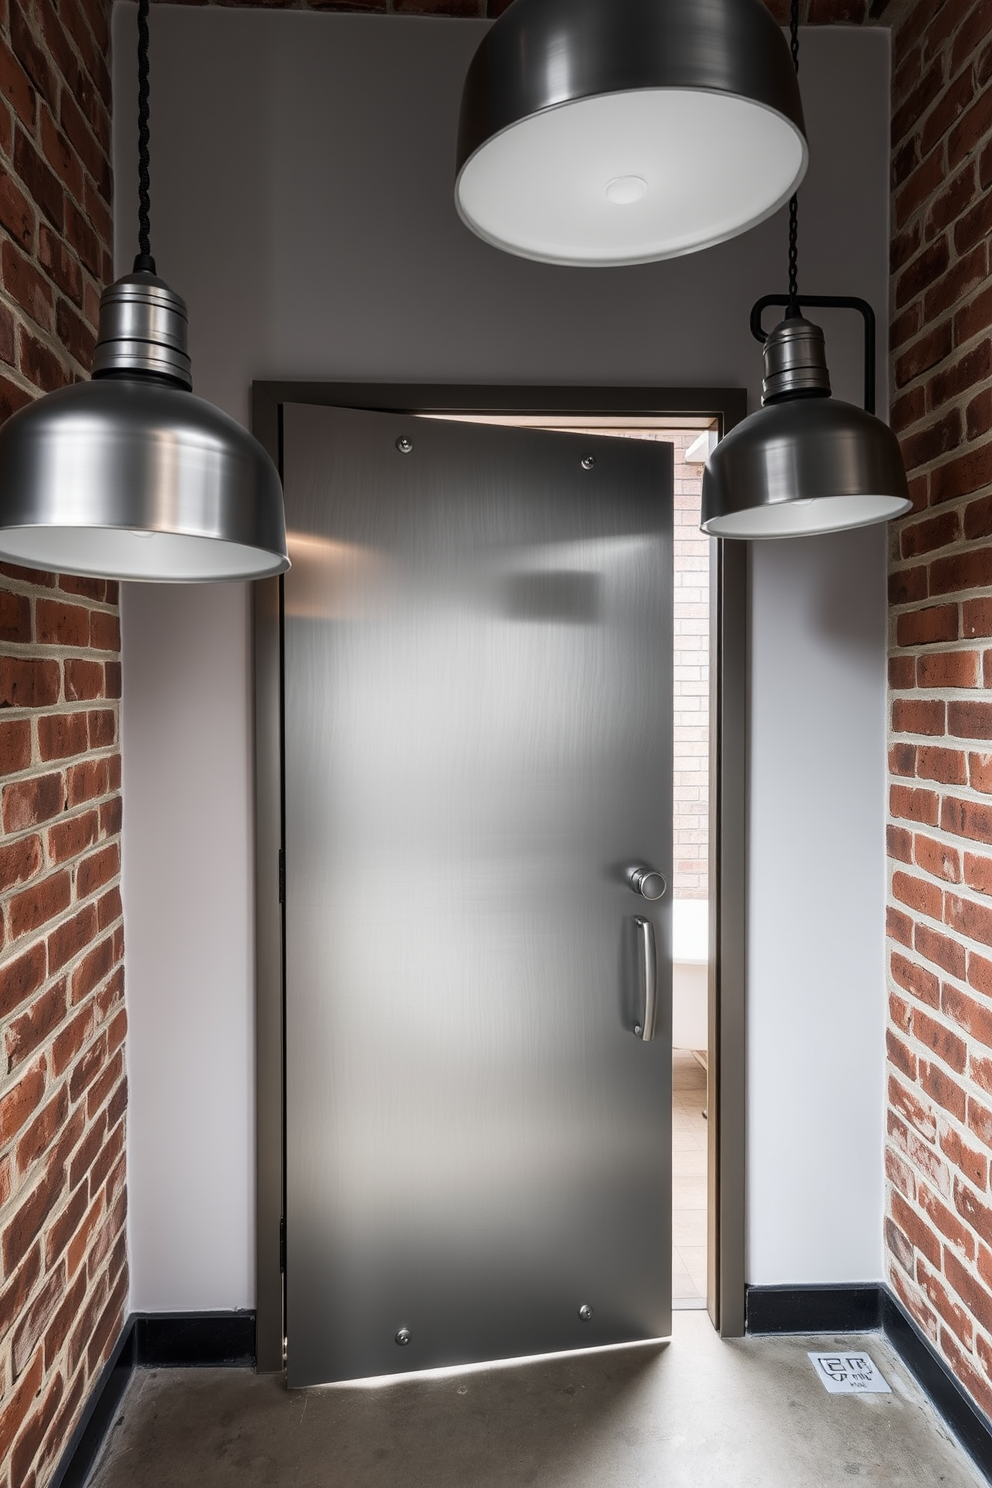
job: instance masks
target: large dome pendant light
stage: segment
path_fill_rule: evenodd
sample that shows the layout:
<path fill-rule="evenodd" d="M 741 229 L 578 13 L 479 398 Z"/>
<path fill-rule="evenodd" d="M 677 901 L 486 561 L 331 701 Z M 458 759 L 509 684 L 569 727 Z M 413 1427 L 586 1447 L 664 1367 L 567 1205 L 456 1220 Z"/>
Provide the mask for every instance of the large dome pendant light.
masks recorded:
<path fill-rule="evenodd" d="M 866 315 L 866 410 L 832 398 L 822 330 L 803 317 L 798 290 L 798 205 L 794 196 L 790 206 L 790 281 L 786 317 L 765 339 L 759 327 L 763 305 L 783 301 L 774 295 L 758 303 L 752 313 L 752 329 L 765 344 L 762 406 L 718 443 L 708 460 L 703 474 L 701 529 L 712 536 L 753 540 L 785 538 L 833 532 L 891 520 L 911 509 L 907 479 L 897 436 L 873 414 L 874 338 Z M 805 303 L 844 305 L 867 309 L 862 302 L 834 297 L 810 297 Z M 792 0 L 792 46 L 798 69 L 798 0 Z"/>
<path fill-rule="evenodd" d="M 139 250 L 132 272 L 108 287 L 102 296 L 93 378 L 50 393 L 12 416 L 0 431 L 0 556 L 28 566 L 58 572 L 137 580 L 178 581 L 244 580 L 280 573 L 289 567 L 281 486 L 275 467 L 261 445 L 233 419 L 192 394 L 185 304 L 156 274 L 149 233 L 148 0 L 139 0 Z"/>
<path fill-rule="evenodd" d="M 799 88 L 784 36 L 761 0 L 515 0 L 485 36 L 470 66 L 462 98 L 455 193 L 457 211 L 473 231 L 499 249 L 538 261 L 583 266 L 635 264 L 684 255 L 731 238 L 771 216 L 791 195 L 806 172 L 808 154 Z"/>

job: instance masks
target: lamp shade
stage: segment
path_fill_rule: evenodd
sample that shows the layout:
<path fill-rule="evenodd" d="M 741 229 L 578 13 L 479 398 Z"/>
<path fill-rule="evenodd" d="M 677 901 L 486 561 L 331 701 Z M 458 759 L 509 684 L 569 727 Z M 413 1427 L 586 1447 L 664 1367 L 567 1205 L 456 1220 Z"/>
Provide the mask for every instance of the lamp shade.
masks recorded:
<path fill-rule="evenodd" d="M 788 44 L 762 0 L 516 0 L 484 37 L 468 71 L 462 99 L 455 194 L 458 213 L 474 232 L 498 248 L 524 257 L 557 264 L 618 265 L 652 261 L 693 252 L 733 237 L 769 217 L 793 193 L 806 171 L 808 155 L 800 94 Z"/>
<path fill-rule="evenodd" d="M 23 565 L 61 572 L 141 580 L 194 581 L 255 578 L 278 573 L 288 568 L 281 484 L 275 468 L 262 446 L 230 417 L 191 393 L 186 341 L 186 318 L 184 302 L 152 274 L 138 273 L 118 281 L 104 293 L 93 380 L 65 387 L 20 410 L 0 429 L 0 555 Z"/>
<path fill-rule="evenodd" d="M 770 404 L 745 419 L 717 444 L 703 472 L 701 528 L 712 536 L 751 539 L 784 538 L 836 531 L 885 521 L 903 514 L 911 505 L 899 442 L 889 426 L 856 406 L 826 396 Z"/>

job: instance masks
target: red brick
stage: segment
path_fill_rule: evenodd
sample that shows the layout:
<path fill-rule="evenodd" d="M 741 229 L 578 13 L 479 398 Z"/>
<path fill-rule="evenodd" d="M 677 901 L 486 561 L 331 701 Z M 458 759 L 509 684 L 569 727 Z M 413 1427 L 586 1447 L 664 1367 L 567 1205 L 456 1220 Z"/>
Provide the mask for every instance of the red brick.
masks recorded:
<path fill-rule="evenodd" d="M 33 1053 L 64 1018 L 66 1009 L 66 990 L 64 982 L 59 982 L 34 999 L 26 1011 L 10 1023 L 5 1034 L 5 1047 L 11 1070 Z"/>
<path fill-rule="evenodd" d="M 940 824 L 944 831 L 956 836 L 984 842 L 992 843 L 992 805 L 946 796 L 941 803 Z"/>
<path fill-rule="evenodd" d="M 937 977 L 927 969 L 910 960 L 899 952 L 892 952 L 890 962 L 891 975 L 898 985 L 917 999 L 935 1008 L 940 1005 L 940 985 Z"/>
<path fill-rule="evenodd" d="M 95 1021 L 95 1010 L 91 1002 L 84 1005 L 76 1016 L 67 1023 L 53 1041 L 51 1056 L 52 1074 L 57 1076 L 65 1072 L 73 1062 L 91 1036 Z"/>
<path fill-rule="evenodd" d="M 57 1411 L 64 1392 L 64 1381 L 61 1373 L 56 1373 L 50 1383 L 46 1385 L 41 1402 L 26 1422 L 14 1445 L 11 1455 L 11 1473 L 13 1481 L 26 1485 L 31 1464 L 43 1449 L 50 1425 Z"/>
<path fill-rule="evenodd" d="M 83 608 L 58 600 L 46 600 L 38 599 L 36 609 L 36 632 L 38 641 L 72 647 L 88 647 L 90 638 L 90 612 Z"/>
<path fill-rule="evenodd" d="M 915 646 L 956 640 L 958 636 L 958 610 L 956 605 L 941 605 L 899 615 L 897 619 L 897 643 L 901 646 Z"/>
<path fill-rule="evenodd" d="M 917 1262 L 917 1278 L 922 1289 L 933 1305 L 939 1317 L 950 1329 L 954 1336 L 970 1349 L 974 1339 L 974 1325 L 968 1311 L 953 1301 L 940 1278 L 922 1260 Z"/>
<path fill-rule="evenodd" d="M 116 742 L 117 734 L 116 716 L 112 710 L 101 710 L 87 713 L 90 748 L 96 749 L 109 747 Z"/>
<path fill-rule="evenodd" d="M 931 499 L 935 505 L 953 500 L 981 489 L 988 483 L 989 453 L 985 446 L 970 451 L 936 468 L 931 474 Z"/>
<path fill-rule="evenodd" d="M 952 352 L 955 342 L 955 326 L 949 318 L 939 325 L 929 329 L 896 359 L 895 368 L 896 387 L 903 388 L 918 377 L 938 366 Z M 980 323 L 983 314 L 987 314 L 992 325 L 992 293 L 990 293 L 988 306 L 983 306 L 981 310 L 974 308 L 970 317 L 959 316 L 962 320 L 961 331 L 973 336 L 986 328 Z M 967 338 L 962 333 L 958 339 L 962 341 Z"/>
<path fill-rule="evenodd" d="M 72 976 L 72 1004 L 77 1004 L 100 984 L 110 973 L 115 963 L 113 936 L 107 936 L 83 957 Z"/>
<path fill-rule="evenodd" d="M 924 564 L 908 569 L 902 569 L 890 572 L 888 580 L 888 596 L 890 604 L 894 606 L 917 603 L 928 596 L 928 570 Z M 917 644 L 911 640 L 900 640 L 900 644 Z"/>
<path fill-rule="evenodd" d="M 890 689 L 898 690 L 912 689 L 915 685 L 916 671 L 915 657 L 911 656 L 894 656 L 889 659 L 888 668 L 888 677 Z M 900 773 L 914 773 L 912 769 Z"/>
<path fill-rule="evenodd" d="M 58 700 L 60 684 L 60 669 L 57 661 L 53 661 L 13 656 L 0 656 L 0 707 L 23 708 L 52 706 Z"/>
<path fill-rule="evenodd" d="M 99 814 L 95 811 L 89 811 L 82 814 L 68 818 L 49 830 L 48 835 L 48 847 L 50 859 L 54 863 L 59 863 L 78 855 L 96 842 L 99 830 Z"/>
<path fill-rule="evenodd" d="M 42 1357 L 39 1351 L 4 1403 L 4 1409 L 0 1416 L 0 1461 L 5 1460 L 13 1442 L 30 1411 L 42 1387 Z"/>
<path fill-rule="evenodd" d="M 936 1119 L 932 1111 L 921 1103 L 920 1100 L 891 1076 L 888 1083 L 889 1103 L 891 1111 L 898 1113 L 930 1143 L 936 1140 Z"/>
<path fill-rule="evenodd" d="M 948 729 L 958 737 L 982 739 L 992 739 L 992 703 L 962 701 L 951 701 L 948 705 Z"/>
<path fill-rule="evenodd" d="M 966 1106 L 966 1098 L 961 1086 L 940 1068 L 923 1060 L 919 1060 L 919 1078 L 921 1087 L 934 1101 L 958 1120 L 964 1121 Z"/>
<path fill-rule="evenodd" d="M 68 1099 L 64 1085 L 58 1088 L 55 1093 L 25 1129 L 17 1144 L 16 1157 L 18 1169 L 23 1173 L 47 1151 L 63 1129 L 68 1113 Z"/>
<path fill-rule="evenodd" d="M 992 550 L 987 546 L 980 546 L 946 557 L 938 558 L 931 564 L 929 586 L 931 595 L 945 594 L 987 586 L 992 580 Z M 986 455 L 987 464 L 992 463 Z"/>
<path fill-rule="evenodd" d="M 946 509 L 938 514 L 908 526 L 902 530 L 900 542 L 902 558 L 909 559 L 935 551 L 956 541 L 960 532 L 960 520 L 958 512 Z"/>
<path fill-rule="evenodd" d="M 942 919 L 943 903 L 943 893 L 938 886 L 909 874 L 898 871 L 893 874 L 892 891 L 894 898 L 917 912 L 938 920 Z"/>
<path fill-rule="evenodd" d="M 918 833 L 915 838 L 914 849 L 915 860 L 918 866 L 934 876 L 953 883 L 959 883 L 962 877 L 960 855 L 956 849 Z"/>
<path fill-rule="evenodd" d="M 968 781 L 974 790 L 986 793 L 992 793 L 992 754 L 986 753 L 973 753 L 968 755 Z"/>
<path fill-rule="evenodd" d="M 38 242 L 38 260 L 60 290 L 78 305 L 82 305 L 82 274 L 78 261 L 69 251 L 60 236 L 52 231 L 46 223 L 42 223 L 39 229 Z"/>
<path fill-rule="evenodd" d="M 948 893 L 945 900 L 945 917 L 948 927 L 973 940 L 977 940 L 987 945 L 992 945 L 992 907 Z"/>
<path fill-rule="evenodd" d="M 18 1080 L 0 1100 L 0 1147 L 7 1147 L 37 1109 L 44 1097 L 46 1085 L 45 1061 L 40 1059 L 24 1072 Z"/>
<path fill-rule="evenodd" d="M 18 1264 L 40 1232 L 45 1221 L 63 1194 L 65 1185 L 65 1172 L 59 1161 L 60 1155 L 57 1151 L 49 1155 L 39 1179 L 27 1194 L 20 1198 L 17 1210 L 7 1222 L 0 1238 L 0 1254 L 8 1272 Z"/>
<path fill-rule="evenodd" d="M 105 665 L 101 663 L 69 658 L 64 664 L 65 682 L 65 693 L 67 701 L 87 701 L 107 696 Z"/>
<path fill-rule="evenodd" d="M 40 758 L 45 762 L 73 757 L 87 752 L 89 735 L 86 714 L 81 712 L 43 714 L 39 717 L 37 727 Z"/>
<path fill-rule="evenodd" d="M 922 688 L 967 688 L 979 685 L 979 652 L 970 651 L 936 652 L 919 656 L 917 667 L 918 685 Z"/>
<path fill-rule="evenodd" d="M 107 759 L 89 760 L 69 768 L 66 778 L 67 784 L 67 805 L 73 807 L 83 804 L 106 794 L 111 787 L 109 781 L 109 765 Z"/>
<path fill-rule="evenodd" d="M 68 907 L 71 896 L 71 887 L 69 873 L 63 871 L 49 876 L 31 885 L 12 898 L 9 903 L 8 914 L 11 936 L 15 939 L 30 931 L 35 930 Z"/>
<path fill-rule="evenodd" d="M 120 848 L 119 843 L 114 842 L 83 859 L 77 868 L 75 877 L 77 897 L 81 899 L 88 896 L 106 884 L 120 872 Z"/>
<path fill-rule="evenodd" d="M 0 1017 L 6 1017 L 30 997 L 43 983 L 46 972 L 45 946 L 36 943 L 18 957 L 0 966 Z"/>
<path fill-rule="evenodd" d="M 950 749 L 939 746 L 918 746 L 916 756 L 916 774 L 921 778 L 934 780 L 946 784 L 958 784 L 963 785 L 968 783 L 968 774 L 963 751 Z"/>
<path fill-rule="evenodd" d="M 886 1043 L 887 1055 L 889 1062 L 911 1080 L 915 1080 L 917 1076 L 917 1064 L 916 1057 L 904 1042 L 895 1035 L 890 1028 L 886 1033 Z"/>
<path fill-rule="evenodd" d="M 118 615 L 94 610 L 91 614 L 91 637 L 90 642 L 92 649 L 117 653 L 120 649 L 120 624 Z"/>
<path fill-rule="evenodd" d="M 890 773 L 913 778 L 916 772 L 917 746 L 904 740 L 898 740 L 891 744 L 889 750 L 889 765 Z M 915 658 L 908 657 L 897 659 L 907 661 L 915 677 Z"/>
<path fill-rule="evenodd" d="M 986 895 L 992 895 L 992 861 L 989 857 L 966 853 L 964 857 L 964 880 L 968 886 Z"/>
<path fill-rule="evenodd" d="M 50 972 L 55 972 L 70 961 L 92 941 L 100 927 L 97 907 L 91 903 L 81 907 L 73 916 L 50 931 L 48 937 L 48 956 Z"/>
<path fill-rule="evenodd" d="M 890 858 L 910 865 L 913 861 L 913 837 L 911 832 L 905 828 L 893 826 L 887 826 L 886 833 L 887 853 Z"/>
<path fill-rule="evenodd" d="M 911 918 L 889 905 L 886 910 L 886 933 L 888 937 L 906 946 L 911 948 L 913 943 L 913 922 Z"/>
<path fill-rule="evenodd" d="M 33 878 L 43 868 L 43 860 L 40 837 L 36 835 L 19 838 L 0 846 L 0 891 L 5 893 L 17 885 Z"/>
<path fill-rule="evenodd" d="M 885 1153 L 885 1164 L 886 1174 L 892 1184 L 907 1198 L 911 1200 L 915 1199 L 916 1191 L 916 1179 L 912 1168 L 893 1148 L 887 1147 Z"/>
<path fill-rule="evenodd" d="M 945 705 L 942 701 L 932 700 L 895 698 L 892 705 L 892 727 L 894 731 L 927 736 L 939 736 L 945 733 Z"/>
<path fill-rule="evenodd" d="M 967 1124 L 974 1133 L 988 1148 L 992 1149 L 992 1112 L 980 1102 L 973 1097 L 969 1095 L 967 1109 Z"/>
<path fill-rule="evenodd" d="M 0 720 L 0 775 L 8 776 L 28 768 L 31 762 L 31 725 L 29 719 Z"/>
<path fill-rule="evenodd" d="M 913 938 L 915 949 L 928 960 L 937 965 L 959 980 L 963 980 L 965 973 L 965 949 L 959 942 L 925 925 L 918 924 L 914 927 Z"/>
<path fill-rule="evenodd" d="M 957 1169 L 979 1190 L 986 1190 L 988 1182 L 989 1165 L 987 1156 L 965 1142 L 954 1128 L 949 1128 L 941 1135 L 940 1144 L 942 1149 Z"/>
<path fill-rule="evenodd" d="M 914 1013 L 914 1033 L 919 1042 L 936 1054 L 941 1060 L 957 1073 L 963 1073 L 967 1060 L 966 1046 L 963 1040 L 939 1022 L 919 1009 Z"/>

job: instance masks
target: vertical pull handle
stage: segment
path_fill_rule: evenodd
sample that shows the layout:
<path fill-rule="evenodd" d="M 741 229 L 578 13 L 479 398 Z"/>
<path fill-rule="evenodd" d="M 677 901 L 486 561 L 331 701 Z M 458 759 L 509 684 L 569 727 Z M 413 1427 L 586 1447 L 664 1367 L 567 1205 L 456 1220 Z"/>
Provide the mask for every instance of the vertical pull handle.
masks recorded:
<path fill-rule="evenodd" d="M 640 953 L 641 978 L 643 989 L 643 1022 L 634 1026 L 634 1032 L 643 1041 L 650 1041 L 655 1037 L 657 1021 L 657 961 L 654 928 L 651 921 L 639 917 L 634 920 Z"/>

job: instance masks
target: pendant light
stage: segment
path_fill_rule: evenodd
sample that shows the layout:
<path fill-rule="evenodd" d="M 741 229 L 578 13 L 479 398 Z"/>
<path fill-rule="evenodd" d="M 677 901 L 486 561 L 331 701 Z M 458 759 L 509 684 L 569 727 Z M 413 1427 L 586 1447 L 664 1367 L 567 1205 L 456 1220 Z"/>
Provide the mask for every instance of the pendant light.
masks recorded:
<path fill-rule="evenodd" d="M 148 0 L 140 0 L 138 11 L 139 138 L 139 250 L 132 272 L 108 287 L 102 297 L 92 379 L 52 392 L 12 416 L 0 430 L 0 557 L 50 571 L 138 580 L 191 581 L 250 579 L 279 573 L 289 568 L 281 487 L 277 471 L 261 445 L 230 417 L 192 394 L 185 302 L 160 279 L 149 247 Z"/>
<path fill-rule="evenodd" d="M 745 539 L 773 539 L 825 533 L 887 521 L 910 510 L 907 478 L 898 441 L 893 431 L 873 414 L 874 349 L 873 322 L 866 314 L 866 409 L 832 398 L 822 330 L 803 316 L 798 291 L 798 204 L 794 195 L 790 207 L 790 281 L 785 318 L 766 338 L 760 330 L 760 314 L 765 304 L 784 301 L 773 295 L 759 302 L 752 313 L 752 330 L 765 342 L 762 406 L 718 443 L 708 459 L 703 475 L 701 529 L 712 536 Z M 869 311 L 863 302 L 835 297 L 808 297 L 806 304 L 845 305 Z M 798 0 L 792 0 L 792 46 L 798 71 Z"/>
<path fill-rule="evenodd" d="M 570 265 L 624 265 L 677 257 L 729 239 L 769 217 L 788 199 L 806 172 L 808 153 L 798 84 L 785 39 L 762 0 L 515 0 L 486 34 L 470 66 L 463 92 L 457 156 L 456 207 L 467 227 L 498 248 L 533 260 Z"/>

